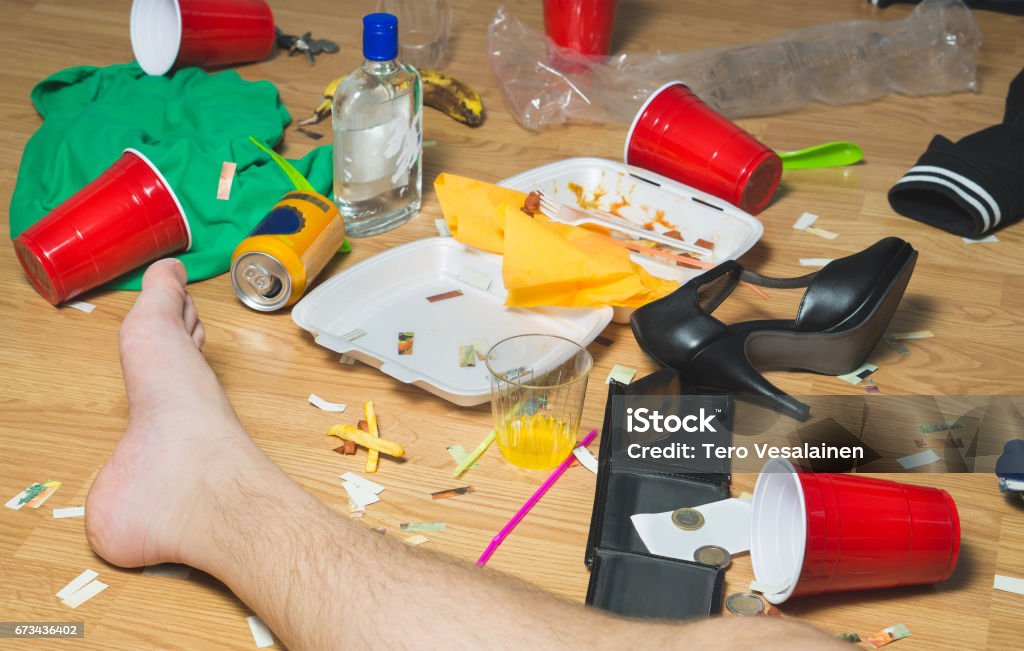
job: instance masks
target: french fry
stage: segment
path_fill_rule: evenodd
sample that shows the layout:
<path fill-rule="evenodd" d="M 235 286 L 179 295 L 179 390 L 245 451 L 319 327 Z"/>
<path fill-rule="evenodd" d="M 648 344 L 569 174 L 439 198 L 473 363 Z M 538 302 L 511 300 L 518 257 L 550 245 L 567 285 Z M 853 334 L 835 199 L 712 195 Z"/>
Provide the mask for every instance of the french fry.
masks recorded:
<path fill-rule="evenodd" d="M 368 437 L 379 438 L 376 415 L 373 400 L 364 402 L 364 413 L 366 418 L 368 429 Z M 379 452 L 367 445 L 368 449 L 365 471 L 369 473 L 374 473 L 378 470 Z M 402 454 L 405 454 L 403 449 Z"/>
<path fill-rule="evenodd" d="M 404 449 L 400 444 L 376 437 L 348 425 L 335 425 L 328 430 L 327 435 L 335 436 L 344 440 L 352 441 L 359 445 L 364 447 L 376 458 L 380 452 L 395 457 L 404 457 Z M 376 461 L 373 467 L 376 471 Z"/>

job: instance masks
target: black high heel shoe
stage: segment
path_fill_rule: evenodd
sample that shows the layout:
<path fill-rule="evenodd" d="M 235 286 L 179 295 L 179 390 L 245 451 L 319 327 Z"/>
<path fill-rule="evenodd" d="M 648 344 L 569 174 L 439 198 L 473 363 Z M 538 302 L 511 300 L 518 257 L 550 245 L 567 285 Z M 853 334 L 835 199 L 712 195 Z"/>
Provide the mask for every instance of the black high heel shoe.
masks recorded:
<path fill-rule="evenodd" d="M 635 310 L 631 318 L 631 327 L 641 348 L 662 365 L 676 369 L 686 381 L 702 389 L 759 397 L 793 418 L 805 420 L 810 407 L 788 395 L 766 380 L 757 368 L 800 369 L 830 375 L 846 374 L 861 365 L 883 334 L 897 308 L 914 269 L 918 253 L 903 239 L 888 237 L 858 253 L 831 262 L 817 272 L 792 279 L 771 278 L 744 269 L 734 261 L 727 261 L 686 283 L 675 292 Z M 710 315 L 741 281 L 768 288 L 807 288 L 794 320 L 759 320 L 727 325 Z"/>

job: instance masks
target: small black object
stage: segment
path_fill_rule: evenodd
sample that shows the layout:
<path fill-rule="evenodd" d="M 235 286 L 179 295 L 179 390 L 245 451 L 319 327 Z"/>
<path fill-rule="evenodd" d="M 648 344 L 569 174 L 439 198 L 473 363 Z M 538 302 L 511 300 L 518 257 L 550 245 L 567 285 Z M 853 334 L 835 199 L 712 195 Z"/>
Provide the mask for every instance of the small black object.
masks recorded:
<path fill-rule="evenodd" d="M 998 477 L 1005 480 L 1024 481 L 1024 439 L 1015 439 L 1006 442 L 1002 453 L 996 463 L 995 472 Z"/>
<path fill-rule="evenodd" d="M 315 65 L 315 56 L 324 53 L 337 53 L 340 49 L 336 42 L 327 39 L 312 39 L 312 33 L 308 31 L 300 36 L 285 34 L 275 26 L 275 41 L 278 47 L 288 51 L 289 57 L 300 53 L 304 55 L 311 66 Z"/>
<path fill-rule="evenodd" d="M 1009 86 L 1003 122 L 969 135 L 954 143 L 942 135 L 936 135 L 918 161 L 890 190 L 888 196 L 891 207 L 900 214 L 963 237 L 979 238 L 1024 218 L 1024 89 L 1024 69 Z"/>
<path fill-rule="evenodd" d="M 682 380 L 705 390 L 748 395 L 800 421 L 809 417 L 809 407 L 774 386 L 758 371 L 758 367 L 799 369 L 836 376 L 853 370 L 861 365 L 883 334 L 897 308 L 915 266 L 917 251 L 903 239 L 888 237 L 858 253 L 830 262 L 819 271 L 796 278 L 772 278 L 746 270 L 735 261 L 725 262 L 687 282 L 681 288 L 636 310 L 630 319 L 633 332 L 641 348 L 659 363 L 679 371 Z M 727 325 L 711 315 L 742 281 L 769 288 L 806 288 L 796 319 L 751 321 Z"/>

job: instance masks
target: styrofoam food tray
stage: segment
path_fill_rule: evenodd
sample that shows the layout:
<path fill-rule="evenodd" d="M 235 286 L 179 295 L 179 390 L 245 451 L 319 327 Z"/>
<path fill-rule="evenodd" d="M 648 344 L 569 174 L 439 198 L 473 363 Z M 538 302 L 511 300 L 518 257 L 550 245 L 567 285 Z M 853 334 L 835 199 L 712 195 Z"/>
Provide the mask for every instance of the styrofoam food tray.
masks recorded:
<path fill-rule="evenodd" d="M 450 237 L 436 237 L 416 241 L 386 251 L 361 262 L 327 280 L 302 299 L 292 310 L 293 322 L 313 334 L 317 344 L 370 365 L 400 381 L 414 385 L 463 407 L 480 404 L 489 400 L 490 382 L 486 364 L 478 360 L 475 367 L 459 367 L 458 346 L 472 344 L 474 339 L 483 339 L 490 346 L 510 336 L 529 333 L 556 334 L 585 346 L 592 342 L 612 319 L 612 308 L 512 308 L 503 306 L 507 293 L 501 277 L 501 257 L 465 246 Z M 398 332 L 415 332 L 413 355 L 397 355 Z M 485 276 L 491 282 L 486 290 L 458 279 L 464 270 Z M 425 298 L 456 289 L 464 295 L 431 303 Z M 359 329 L 368 333 L 351 342 L 341 336 Z"/>
<path fill-rule="evenodd" d="M 723 200 L 649 171 L 610 160 L 595 158 L 572 158 L 532 169 L 500 181 L 499 185 L 523 192 L 539 190 L 546 195 L 571 206 L 580 207 L 594 204 L 600 211 L 609 212 L 614 207 L 619 215 L 641 226 L 650 224 L 659 234 L 676 229 L 689 244 L 700 238 L 715 244 L 708 262 L 716 263 L 738 258 L 754 246 L 763 234 L 763 225 L 758 219 Z M 700 274 L 703 270 L 681 267 L 634 253 L 632 259 L 656 276 L 683 282 Z M 616 322 L 624 321 L 620 317 L 625 310 L 616 310 Z"/>

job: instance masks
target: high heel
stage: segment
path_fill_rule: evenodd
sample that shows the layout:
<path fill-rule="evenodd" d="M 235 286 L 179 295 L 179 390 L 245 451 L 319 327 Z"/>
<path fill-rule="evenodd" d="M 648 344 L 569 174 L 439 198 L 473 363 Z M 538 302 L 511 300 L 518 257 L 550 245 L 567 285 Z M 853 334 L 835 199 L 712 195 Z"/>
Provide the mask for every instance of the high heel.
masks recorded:
<path fill-rule="evenodd" d="M 809 414 L 809 407 L 772 385 L 757 368 L 791 368 L 832 375 L 847 373 L 861 365 L 883 334 L 895 312 L 913 272 L 918 254 L 910 244 L 891 236 L 858 253 L 831 262 L 817 272 L 792 279 L 773 278 L 747 271 L 734 261 L 728 261 L 690 281 L 671 294 L 635 310 L 630 323 L 640 347 L 662 365 L 675 368 L 686 381 L 702 389 L 743 394 L 765 401 L 789 416 L 803 421 Z M 807 288 L 794 320 L 763 320 L 727 325 L 711 315 L 741 281 L 768 288 Z"/>

